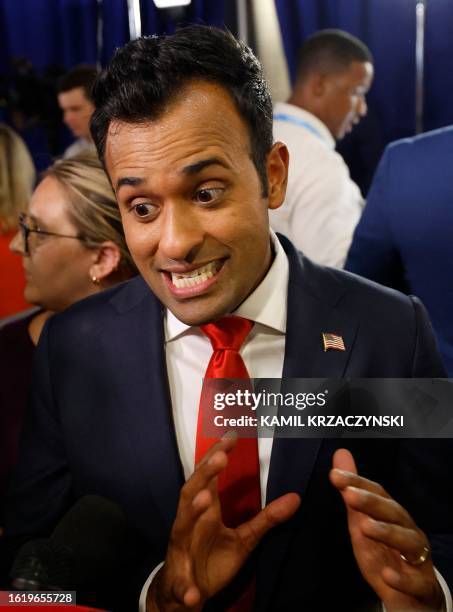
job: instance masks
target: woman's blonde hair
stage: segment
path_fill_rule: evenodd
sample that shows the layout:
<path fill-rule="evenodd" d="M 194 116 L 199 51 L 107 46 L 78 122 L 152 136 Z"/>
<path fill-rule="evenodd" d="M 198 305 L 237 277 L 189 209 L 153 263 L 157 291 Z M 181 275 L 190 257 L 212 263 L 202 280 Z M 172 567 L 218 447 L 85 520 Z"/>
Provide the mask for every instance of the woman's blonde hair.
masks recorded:
<path fill-rule="evenodd" d="M 35 168 L 27 147 L 19 135 L 6 125 L 0 123 L 0 232 L 6 232 L 17 228 L 19 213 L 25 210 L 29 201 L 36 177 Z"/>
<path fill-rule="evenodd" d="M 108 178 L 96 154 L 84 153 L 77 156 L 58 160 L 43 173 L 42 178 L 51 177 L 55 178 L 66 192 L 69 202 L 68 213 L 76 228 L 88 247 L 94 247 L 106 241 L 113 241 L 119 248 L 121 255 L 120 271 L 123 277 L 133 276 L 137 271 L 126 244 L 120 213 L 116 201 L 114 193 Z"/>

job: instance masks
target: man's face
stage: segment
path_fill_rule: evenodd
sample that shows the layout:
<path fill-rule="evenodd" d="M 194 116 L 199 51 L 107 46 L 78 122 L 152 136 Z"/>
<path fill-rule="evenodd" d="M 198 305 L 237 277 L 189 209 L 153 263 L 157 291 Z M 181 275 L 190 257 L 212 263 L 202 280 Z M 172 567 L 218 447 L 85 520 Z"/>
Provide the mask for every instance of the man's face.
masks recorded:
<path fill-rule="evenodd" d="M 343 71 L 324 76 L 324 83 L 322 119 L 331 132 L 334 138 L 338 140 L 344 137 L 367 113 L 367 106 L 365 97 L 372 83 L 374 71 L 371 63 L 354 61 Z"/>
<path fill-rule="evenodd" d="M 86 97 L 84 89 L 81 86 L 68 91 L 59 93 L 58 96 L 58 103 L 63 112 L 63 120 L 72 132 L 77 138 L 81 137 L 90 140 L 91 138 L 89 126 L 90 119 L 95 109 L 93 103 Z"/>
<path fill-rule="evenodd" d="M 216 320 L 236 309 L 261 281 L 270 265 L 271 257 L 268 218 L 268 208 L 277 208 L 283 201 L 286 183 L 287 150 L 280 142 L 274 145 L 267 162 L 269 197 L 264 198 L 258 174 L 251 158 L 248 130 L 229 95 L 222 87 L 204 82 L 194 82 L 187 87 L 157 120 L 139 124 L 112 122 L 108 132 L 105 157 L 107 169 L 116 191 L 128 246 L 141 274 L 159 299 L 182 321 L 190 325 L 197 325 Z"/>

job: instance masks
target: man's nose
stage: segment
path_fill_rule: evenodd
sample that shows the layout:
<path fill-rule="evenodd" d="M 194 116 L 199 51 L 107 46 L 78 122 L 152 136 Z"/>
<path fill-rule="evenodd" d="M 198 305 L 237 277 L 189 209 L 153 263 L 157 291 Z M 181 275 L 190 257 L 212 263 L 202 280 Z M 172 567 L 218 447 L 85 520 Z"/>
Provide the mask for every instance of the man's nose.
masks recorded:
<path fill-rule="evenodd" d="M 204 237 L 204 230 L 198 215 L 189 204 L 182 202 L 166 204 L 162 213 L 162 221 L 159 245 L 159 249 L 162 255 L 168 259 L 176 261 L 190 261 L 195 255 L 196 248 L 202 244 Z"/>
<path fill-rule="evenodd" d="M 368 109 L 366 99 L 364 96 L 359 99 L 357 111 L 360 117 L 365 117 L 367 113 Z"/>

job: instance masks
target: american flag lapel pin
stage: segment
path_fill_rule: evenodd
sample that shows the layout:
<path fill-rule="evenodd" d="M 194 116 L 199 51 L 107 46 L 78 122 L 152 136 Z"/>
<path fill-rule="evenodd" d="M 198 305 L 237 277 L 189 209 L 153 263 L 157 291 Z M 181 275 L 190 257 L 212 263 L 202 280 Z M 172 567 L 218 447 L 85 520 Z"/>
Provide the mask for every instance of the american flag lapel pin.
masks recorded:
<path fill-rule="evenodd" d="M 322 335 L 323 340 L 324 352 L 326 352 L 331 349 L 341 351 L 346 351 L 346 348 L 344 344 L 343 337 L 336 334 L 323 332 Z"/>

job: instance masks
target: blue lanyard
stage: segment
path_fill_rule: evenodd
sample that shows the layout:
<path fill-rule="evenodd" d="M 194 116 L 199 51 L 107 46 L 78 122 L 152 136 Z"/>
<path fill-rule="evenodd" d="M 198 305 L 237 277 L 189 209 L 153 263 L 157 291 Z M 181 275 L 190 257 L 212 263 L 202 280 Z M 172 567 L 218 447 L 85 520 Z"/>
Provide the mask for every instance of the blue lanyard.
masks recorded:
<path fill-rule="evenodd" d="M 292 123 L 303 127 L 315 135 L 319 138 L 323 139 L 322 135 L 314 128 L 311 124 L 304 120 L 284 113 L 278 113 L 274 115 L 274 120 L 280 120 Z"/>

